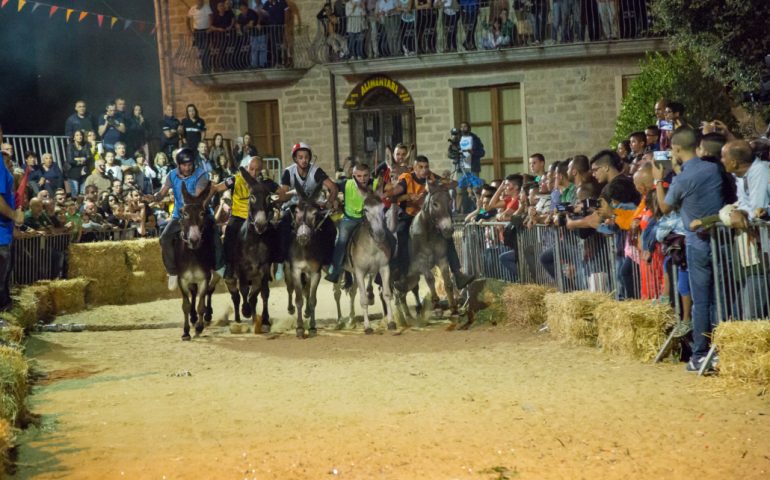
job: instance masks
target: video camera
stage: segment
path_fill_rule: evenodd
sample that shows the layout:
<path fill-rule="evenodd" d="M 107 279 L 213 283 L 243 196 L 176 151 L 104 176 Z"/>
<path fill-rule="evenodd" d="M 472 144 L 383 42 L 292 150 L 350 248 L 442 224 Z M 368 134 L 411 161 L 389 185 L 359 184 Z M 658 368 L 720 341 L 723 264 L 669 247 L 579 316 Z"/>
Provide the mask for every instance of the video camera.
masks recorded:
<path fill-rule="evenodd" d="M 455 166 L 459 165 L 463 161 L 464 157 L 462 150 L 461 152 L 460 144 L 461 136 L 459 130 L 456 128 L 452 128 L 450 132 L 450 138 L 446 141 L 448 141 L 449 145 L 447 153 L 448 157 L 452 161 Z"/>
<path fill-rule="evenodd" d="M 566 226 L 568 217 L 581 218 L 588 216 L 596 210 L 599 206 L 597 199 L 589 198 L 578 202 L 579 209 L 574 205 L 570 203 L 560 203 L 556 205 L 556 210 L 558 222 L 557 221 L 558 226 L 562 227 Z"/>

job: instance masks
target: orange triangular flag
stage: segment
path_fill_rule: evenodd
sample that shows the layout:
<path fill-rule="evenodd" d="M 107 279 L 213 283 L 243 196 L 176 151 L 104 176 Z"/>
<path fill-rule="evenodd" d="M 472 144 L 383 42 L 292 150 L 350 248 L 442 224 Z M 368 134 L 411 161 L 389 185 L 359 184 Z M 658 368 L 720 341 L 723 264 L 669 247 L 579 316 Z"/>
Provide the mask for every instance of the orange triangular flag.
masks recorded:
<path fill-rule="evenodd" d="M 27 0 L 18 0 L 18 11 L 20 12 L 23 8 L 26 3 Z"/>
<path fill-rule="evenodd" d="M 52 17 L 59 8 L 58 6 L 51 6 L 50 9 L 49 14 L 49 18 Z"/>
<path fill-rule="evenodd" d="M 118 18 L 116 17 L 111 17 L 111 28 L 118 22 Z"/>
<path fill-rule="evenodd" d="M 70 18 L 71 14 L 75 11 L 72 9 L 67 9 L 65 18 L 65 22 L 68 22 Z"/>
<path fill-rule="evenodd" d="M 79 16 L 79 20 L 77 21 L 81 22 L 88 16 L 88 12 L 82 11 Z"/>
<path fill-rule="evenodd" d="M 100 28 L 101 28 L 103 23 L 104 15 L 100 14 L 98 14 L 97 17 L 97 21 Z"/>

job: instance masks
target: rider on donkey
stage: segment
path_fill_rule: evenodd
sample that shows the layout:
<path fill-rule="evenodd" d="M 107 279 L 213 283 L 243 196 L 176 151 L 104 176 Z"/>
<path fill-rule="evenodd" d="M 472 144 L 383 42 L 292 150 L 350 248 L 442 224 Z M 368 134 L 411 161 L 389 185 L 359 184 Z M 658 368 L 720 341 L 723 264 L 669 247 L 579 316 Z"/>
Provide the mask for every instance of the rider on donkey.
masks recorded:
<path fill-rule="evenodd" d="M 409 270 L 409 248 L 407 247 L 409 239 L 409 230 L 413 220 L 420 211 L 427 192 L 426 187 L 428 181 L 435 181 L 437 177 L 430 171 L 429 161 L 426 156 L 418 155 L 413 166 L 413 171 L 401 174 L 396 185 L 389 194 L 394 201 L 403 195 L 402 210 L 399 215 L 397 233 L 398 245 L 396 263 L 404 276 Z M 464 274 L 460 269 L 460 263 L 453 239 L 447 239 L 447 259 L 457 287 L 462 289 L 475 278 L 470 275 Z M 456 187 L 456 182 L 440 180 L 449 189 Z"/>
<path fill-rule="evenodd" d="M 237 256 L 239 233 L 243 224 L 248 219 L 250 188 L 240 171 L 234 175 L 227 178 L 212 188 L 212 195 L 228 190 L 232 191 L 232 203 L 231 214 L 225 229 L 224 252 L 226 263 L 224 275 L 225 280 L 231 279 L 234 274 Z M 269 190 L 272 194 L 278 189 L 278 185 L 270 179 L 262 177 L 263 159 L 257 155 L 250 158 L 245 168 L 253 178 L 267 185 Z"/>
<path fill-rule="evenodd" d="M 280 269 L 281 262 L 287 260 L 289 248 L 292 242 L 292 234 L 293 210 L 298 202 L 298 196 L 290 191 L 300 189 L 313 201 L 317 201 L 321 192 L 321 186 L 325 186 L 329 192 L 329 208 L 337 204 L 338 187 L 330 177 L 319 167 L 315 164 L 311 164 L 312 156 L 312 150 L 308 144 L 301 142 L 294 145 L 292 149 L 292 158 L 294 163 L 285 169 L 281 178 L 281 184 L 277 191 L 280 201 L 284 201 L 283 209 L 284 213 L 279 226 L 280 241 L 279 257 L 276 261 Z M 329 251 L 328 258 L 324 260 L 324 265 L 331 263 L 331 255 L 336 234 L 333 221 L 327 217 L 319 227 L 321 238 L 324 244 L 324 251 Z"/>
<path fill-rule="evenodd" d="M 175 156 L 177 167 L 169 173 L 162 188 L 155 194 L 151 196 L 152 201 L 160 202 L 171 189 L 174 200 L 174 206 L 172 217 L 164 229 L 159 239 L 160 243 L 163 263 L 168 275 L 168 290 L 175 290 L 177 286 L 176 256 L 173 242 L 177 239 L 181 231 L 181 212 L 184 205 L 184 197 L 182 191 L 182 184 L 193 196 L 198 196 L 205 188 L 209 182 L 208 175 L 203 169 L 196 169 L 194 163 L 196 152 L 189 148 L 183 148 Z M 217 259 L 216 264 L 218 271 L 223 268 L 221 241 L 218 235 L 214 235 Z"/>
<path fill-rule="evenodd" d="M 343 264 L 345 257 L 348 240 L 356 227 L 363 221 L 364 211 L 364 202 L 367 190 L 371 184 L 370 167 L 366 164 L 356 163 L 353 169 L 352 179 L 348 179 L 344 184 L 344 208 L 343 217 L 339 223 L 336 241 L 334 247 L 332 266 L 329 273 L 324 279 L 336 284 L 343 271 Z"/>

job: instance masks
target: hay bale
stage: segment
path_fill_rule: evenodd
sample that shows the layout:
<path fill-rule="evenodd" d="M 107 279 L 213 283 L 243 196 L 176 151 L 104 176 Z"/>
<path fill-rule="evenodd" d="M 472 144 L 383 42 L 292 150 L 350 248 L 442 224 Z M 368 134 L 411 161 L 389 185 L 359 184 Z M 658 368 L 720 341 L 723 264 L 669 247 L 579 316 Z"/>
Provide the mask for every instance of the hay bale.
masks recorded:
<path fill-rule="evenodd" d="M 19 344 L 23 341 L 24 337 L 24 329 L 18 326 L 12 325 L 6 325 L 0 328 L 0 337 L 3 341 L 8 342 Z"/>
<path fill-rule="evenodd" d="M 6 469 L 10 463 L 10 450 L 14 447 L 15 439 L 14 431 L 10 423 L 4 419 L 0 419 L 0 478 L 4 478 L 5 476 Z"/>
<path fill-rule="evenodd" d="M 178 288 L 170 292 L 167 287 L 167 276 L 164 269 L 160 280 L 157 275 L 144 271 L 130 272 L 126 288 L 126 303 L 129 304 L 141 303 L 163 299 L 178 298 L 180 295 Z"/>
<path fill-rule="evenodd" d="M 611 300 L 610 295 L 602 293 L 582 291 L 568 293 L 554 293 L 546 294 L 544 298 L 547 313 L 546 317 L 549 329 L 552 334 L 561 340 L 574 345 L 597 346 L 598 328 L 594 315 L 594 311 L 597 306 Z"/>
<path fill-rule="evenodd" d="M 472 317 L 475 324 L 488 323 L 495 325 L 505 318 L 507 307 L 501 299 L 503 291 L 509 285 L 504 282 L 492 279 L 476 280 L 468 287 L 469 300 L 468 309 L 468 314 Z"/>
<path fill-rule="evenodd" d="M 43 281 L 24 288 L 24 290 L 32 293 L 37 299 L 37 320 L 45 321 L 49 321 L 56 315 L 53 306 L 53 301 L 51 296 L 50 281 Z"/>
<path fill-rule="evenodd" d="M 26 412 L 24 402 L 28 389 L 27 383 L 28 367 L 27 362 L 22 353 L 12 347 L 0 346 L 0 418 L 6 419 L 11 425 L 15 425 L 18 418 Z"/>
<path fill-rule="evenodd" d="M 718 325 L 713 335 L 713 343 L 717 346 L 719 353 L 719 372 L 720 376 L 732 381 L 736 381 L 745 384 L 757 384 L 765 387 L 770 386 L 770 320 L 760 321 L 742 321 L 724 322 Z"/>
<path fill-rule="evenodd" d="M 136 272 L 140 271 L 149 272 L 161 271 L 164 278 L 166 276 L 162 261 L 160 245 L 158 239 L 137 239 L 123 242 L 125 248 L 127 265 L 131 271 Z"/>
<path fill-rule="evenodd" d="M 20 294 L 12 296 L 13 305 L 11 309 L 7 312 L 0 313 L 0 319 L 17 326 L 25 330 L 31 330 L 36 326 L 38 317 L 38 299 L 35 292 L 28 289 L 21 289 Z"/>
<path fill-rule="evenodd" d="M 546 322 L 546 316 L 545 295 L 551 293 L 555 292 L 554 288 L 535 284 L 514 284 L 505 286 L 502 292 L 501 299 L 504 309 L 504 324 L 523 327 L 534 326 L 539 326 Z"/>
<path fill-rule="evenodd" d="M 96 243 L 72 244 L 69 248 L 69 265 L 68 274 L 69 278 L 90 278 L 94 280 L 86 288 L 86 301 L 87 305 L 126 304 L 126 285 L 128 281 L 130 272 L 126 259 L 126 242 L 98 242 Z"/>
<path fill-rule="evenodd" d="M 666 331 L 675 321 L 674 313 L 669 305 L 652 304 L 647 300 L 629 300 L 621 302 L 615 301 L 602 303 L 595 308 L 594 316 L 598 323 L 598 342 L 603 351 L 610 353 L 625 355 L 645 361 L 653 360 L 666 339 Z"/>
<path fill-rule="evenodd" d="M 86 278 L 72 278 L 72 279 L 52 281 L 48 284 L 53 305 L 53 311 L 55 315 L 70 313 L 76 313 L 86 309 L 86 292 L 91 280 Z"/>

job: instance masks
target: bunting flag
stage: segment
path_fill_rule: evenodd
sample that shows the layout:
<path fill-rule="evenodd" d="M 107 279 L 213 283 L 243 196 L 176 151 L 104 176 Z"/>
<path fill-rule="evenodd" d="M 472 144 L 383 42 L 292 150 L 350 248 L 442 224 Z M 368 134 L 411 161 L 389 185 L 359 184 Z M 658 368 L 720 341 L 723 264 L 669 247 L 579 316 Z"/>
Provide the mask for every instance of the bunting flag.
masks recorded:
<path fill-rule="evenodd" d="M 78 23 L 82 23 L 87 17 L 91 16 L 95 17 L 99 28 L 103 28 L 105 17 L 109 18 L 110 24 L 110 29 L 114 29 L 115 25 L 121 20 L 123 23 L 123 31 L 128 30 L 133 24 L 138 32 L 143 33 L 155 34 L 157 30 L 155 23 L 141 20 L 137 20 L 114 16 L 71 8 L 63 8 L 58 5 L 33 0 L 31 1 L 32 7 L 29 13 L 34 13 L 42 6 L 48 8 L 48 17 L 53 18 L 56 13 L 61 10 L 65 10 L 65 23 L 69 23 L 71 17 L 73 13 L 77 13 Z M 30 0 L 17 0 L 17 11 L 21 12 Z M 0 8 L 5 8 L 10 0 L 0 0 Z"/>

